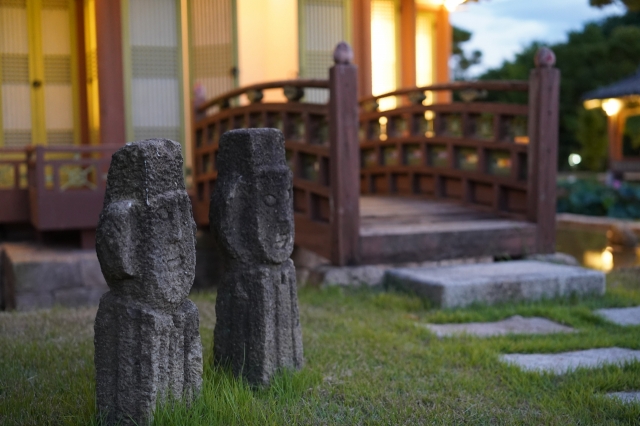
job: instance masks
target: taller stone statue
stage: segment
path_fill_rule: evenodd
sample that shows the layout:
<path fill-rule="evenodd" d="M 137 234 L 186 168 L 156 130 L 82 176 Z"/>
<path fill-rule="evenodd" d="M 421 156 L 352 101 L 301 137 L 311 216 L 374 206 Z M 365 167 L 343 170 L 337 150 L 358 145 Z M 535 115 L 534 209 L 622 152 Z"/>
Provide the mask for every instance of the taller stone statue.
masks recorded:
<path fill-rule="evenodd" d="M 108 424 L 145 424 L 150 421 L 157 402 L 169 399 L 191 399 L 200 391 L 202 383 L 202 348 L 199 333 L 198 311 L 194 303 L 187 299 L 195 274 L 195 224 L 190 200 L 185 189 L 180 145 L 170 140 L 146 140 L 127 144 L 113 155 L 108 175 L 104 205 L 97 228 L 96 249 L 101 268 L 110 289 L 101 299 L 95 322 L 95 357 L 97 406 Z"/>
<path fill-rule="evenodd" d="M 210 212 L 211 229 L 222 253 L 225 270 L 218 292 L 216 304 L 217 319 L 214 334 L 214 362 L 231 367 L 235 376 L 243 376 L 251 385 L 267 385 L 276 371 L 282 368 L 299 369 L 303 364 L 303 352 L 298 307 L 295 269 L 290 257 L 293 249 L 294 231 L 292 192 L 292 174 L 286 163 L 283 134 L 275 129 L 246 129 L 227 132 L 222 136 L 217 160 L 218 178 L 212 198 Z"/>

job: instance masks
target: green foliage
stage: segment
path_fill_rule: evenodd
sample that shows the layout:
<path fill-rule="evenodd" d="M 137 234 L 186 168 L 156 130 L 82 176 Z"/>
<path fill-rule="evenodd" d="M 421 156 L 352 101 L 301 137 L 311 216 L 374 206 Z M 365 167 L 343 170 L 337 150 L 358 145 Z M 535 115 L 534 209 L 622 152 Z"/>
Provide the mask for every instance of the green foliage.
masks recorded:
<path fill-rule="evenodd" d="M 632 11 L 636 11 L 640 10 L 640 0 L 588 0 L 591 6 L 599 7 L 603 7 L 611 5 L 624 5 L 628 9 Z"/>
<path fill-rule="evenodd" d="M 560 132 L 559 165 L 561 169 L 568 169 L 567 159 L 569 154 L 585 148 L 588 150 L 599 144 L 594 140 L 585 142 L 578 137 L 579 133 L 585 134 L 587 130 L 578 128 L 587 124 L 579 117 L 582 106 L 582 96 L 589 91 L 610 84 L 635 73 L 640 63 L 640 12 L 629 12 L 624 15 L 610 17 L 600 22 L 587 24 L 582 30 L 569 33 L 567 41 L 549 46 L 556 54 L 558 67 L 562 73 L 560 100 Z M 527 80 L 533 66 L 535 53 L 542 44 L 535 42 L 525 48 L 511 61 L 505 61 L 501 67 L 488 71 L 479 78 L 488 80 L 501 79 Z M 526 102 L 526 94 L 498 94 L 492 93 L 489 99 L 511 102 Z"/>
<path fill-rule="evenodd" d="M 578 110 L 576 137 L 580 145 L 580 152 L 582 159 L 581 168 L 592 171 L 600 171 L 606 168 L 608 149 L 607 119 L 603 111 L 599 109 L 586 110 L 580 107 Z"/>
<path fill-rule="evenodd" d="M 454 80 L 463 80 L 466 78 L 466 74 L 469 68 L 480 63 L 482 58 L 482 53 L 478 50 L 473 51 L 469 56 L 463 50 L 462 44 L 469 41 L 472 37 L 472 33 L 461 28 L 453 26 L 453 49 L 452 56 L 455 62 L 454 71 Z"/>
<path fill-rule="evenodd" d="M 640 219 L 640 185 L 625 183 L 620 184 L 618 188 L 609 187 L 595 181 L 587 180 L 578 180 L 574 182 L 559 182 L 559 194 L 557 206 L 557 212 L 572 213 L 594 216 L 603 216 L 632 219 Z"/>
<path fill-rule="evenodd" d="M 627 118 L 625 125 L 623 139 L 623 156 L 628 157 L 640 157 L 640 115 L 635 115 Z"/>

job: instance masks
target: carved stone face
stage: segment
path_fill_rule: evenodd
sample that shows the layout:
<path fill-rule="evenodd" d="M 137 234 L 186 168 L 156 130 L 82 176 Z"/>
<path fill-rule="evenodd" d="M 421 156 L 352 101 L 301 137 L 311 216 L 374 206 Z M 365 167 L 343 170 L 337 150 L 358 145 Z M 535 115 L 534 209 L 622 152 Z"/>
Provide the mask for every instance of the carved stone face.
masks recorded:
<path fill-rule="evenodd" d="M 105 278 L 111 289 L 117 293 L 126 295 L 135 300 L 157 308 L 175 307 L 181 303 L 189 294 L 195 275 L 195 228 L 188 197 L 185 193 L 181 194 L 177 191 L 171 191 L 153 198 L 148 206 L 134 201 L 121 201 L 110 206 L 103 211 L 97 233 L 97 252 Z"/>
<path fill-rule="evenodd" d="M 275 263 L 280 263 L 289 258 L 293 249 L 294 237 L 294 227 L 292 203 L 292 191 L 290 174 L 288 170 L 276 170 L 264 172 L 259 175 L 256 187 L 259 207 L 257 209 L 257 233 L 259 244 L 265 258 L 269 261 Z"/>

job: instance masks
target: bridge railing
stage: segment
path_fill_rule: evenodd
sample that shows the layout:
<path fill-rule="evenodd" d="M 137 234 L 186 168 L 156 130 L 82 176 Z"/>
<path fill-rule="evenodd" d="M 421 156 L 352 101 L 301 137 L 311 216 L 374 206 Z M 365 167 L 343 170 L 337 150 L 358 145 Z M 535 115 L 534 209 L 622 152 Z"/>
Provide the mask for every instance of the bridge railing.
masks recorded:
<path fill-rule="evenodd" d="M 343 265 L 357 262 L 359 238 L 358 148 L 357 133 L 358 110 L 357 101 L 357 70 L 350 62 L 350 47 L 343 45 L 342 55 L 334 55 L 335 64 L 329 71 L 329 80 L 288 80 L 255 85 L 234 90 L 197 106 L 193 125 L 194 133 L 193 183 L 195 188 L 194 212 L 198 226 L 208 225 L 210 196 L 214 188 L 217 177 L 216 159 L 220 136 L 227 130 L 252 127 L 270 127 L 279 129 L 284 133 L 287 161 L 293 172 L 293 203 L 296 231 L 296 243 L 330 259 L 335 264 Z M 266 90 L 282 91 L 285 101 L 263 102 Z M 328 92 L 329 103 L 325 104 L 306 102 L 305 91 L 310 92 L 310 99 L 326 99 L 321 90 Z"/>
<path fill-rule="evenodd" d="M 529 81 L 495 81 L 461 82 L 404 89 L 360 100 L 360 187 L 363 194 L 416 196 L 454 200 L 507 217 L 528 220 L 538 224 L 538 250 L 545 252 L 553 251 L 555 244 L 555 185 L 557 146 L 559 72 L 552 67 L 553 63 L 538 60 L 539 66 L 533 70 Z M 483 100 L 491 92 L 528 92 L 528 104 L 488 102 Z M 458 101 L 443 104 L 432 103 L 433 93 L 439 91 L 456 92 Z M 381 111 L 380 105 L 386 105 L 387 109 Z"/>
<path fill-rule="evenodd" d="M 296 243 L 329 258 L 337 265 L 358 263 L 360 255 L 360 228 L 359 195 L 376 194 L 426 197 L 455 200 L 511 218 L 526 220 L 537 224 L 537 251 L 553 252 L 555 243 L 555 184 L 557 149 L 559 71 L 553 67 L 552 52 L 543 50 L 538 55 L 538 66 L 532 71 L 529 81 L 466 82 L 405 89 L 357 101 L 356 69 L 349 61 L 349 49 L 342 45 L 334 55 L 336 63 L 330 70 L 329 80 L 296 80 L 273 82 L 237 89 L 198 106 L 194 123 L 194 209 L 198 225 L 207 225 L 210 199 L 217 177 L 216 158 L 220 136 L 228 130 L 246 127 L 276 127 L 284 132 L 288 162 L 294 173 L 294 209 L 296 221 Z M 481 99 L 489 92 L 521 92 L 528 95 L 528 104 L 489 102 Z M 329 103 L 325 105 L 304 102 L 304 91 L 309 88 L 329 90 Z M 437 91 L 455 92 L 460 100 L 449 103 L 431 103 L 429 95 Z M 287 100 L 280 102 L 263 102 L 265 90 L 282 90 Z M 399 100 L 398 105 L 381 111 L 379 104 L 390 105 L 386 98 Z"/>
<path fill-rule="evenodd" d="M 528 126 L 529 109 L 527 105 L 481 102 L 470 99 L 492 90 L 529 91 L 528 82 L 484 82 L 480 83 L 455 83 L 401 90 L 360 101 L 361 190 L 363 194 L 421 195 L 441 199 L 453 199 L 508 216 L 526 218 L 527 204 L 528 152 L 529 145 Z M 428 103 L 436 91 L 458 92 L 467 97 L 467 101 L 439 104 Z M 393 98 L 400 106 L 383 111 L 378 111 L 377 104 Z"/>

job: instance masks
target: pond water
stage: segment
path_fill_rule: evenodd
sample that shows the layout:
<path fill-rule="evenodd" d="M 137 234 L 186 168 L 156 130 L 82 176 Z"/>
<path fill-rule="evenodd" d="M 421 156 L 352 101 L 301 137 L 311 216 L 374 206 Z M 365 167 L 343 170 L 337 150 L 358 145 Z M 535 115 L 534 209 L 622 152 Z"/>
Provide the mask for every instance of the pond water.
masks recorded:
<path fill-rule="evenodd" d="M 596 231 L 592 231 L 569 229 L 558 229 L 557 234 L 557 242 L 556 247 L 558 252 L 566 253 L 571 255 L 577 259 L 583 266 L 590 268 L 608 272 L 614 269 L 640 266 L 640 248 L 624 248 L 612 247 L 608 244 L 606 233 L 600 230 Z"/>

